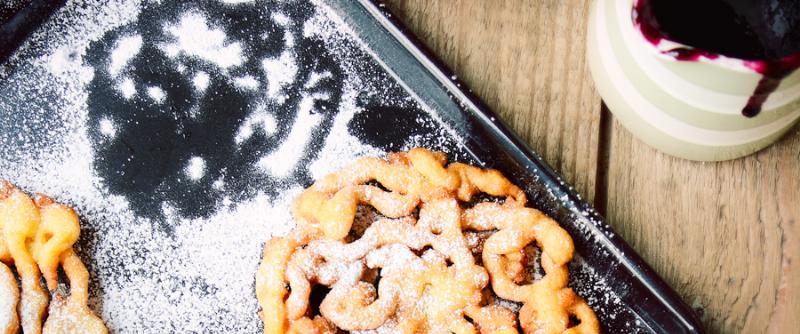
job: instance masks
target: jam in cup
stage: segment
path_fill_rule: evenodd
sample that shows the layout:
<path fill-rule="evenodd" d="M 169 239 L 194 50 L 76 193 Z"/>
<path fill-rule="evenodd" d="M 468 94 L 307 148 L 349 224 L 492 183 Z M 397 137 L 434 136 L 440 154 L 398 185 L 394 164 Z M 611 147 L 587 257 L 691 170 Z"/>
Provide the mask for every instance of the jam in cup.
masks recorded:
<path fill-rule="evenodd" d="M 604 100 L 617 119 L 636 136 L 650 145 L 669 154 L 693 160 L 712 161 L 733 159 L 753 153 L 775 142 L 800 119 L 800 36 L 800 2 L 787 0 L 594 0 L 588 37 L 588 58 L 597 87 Z"/>

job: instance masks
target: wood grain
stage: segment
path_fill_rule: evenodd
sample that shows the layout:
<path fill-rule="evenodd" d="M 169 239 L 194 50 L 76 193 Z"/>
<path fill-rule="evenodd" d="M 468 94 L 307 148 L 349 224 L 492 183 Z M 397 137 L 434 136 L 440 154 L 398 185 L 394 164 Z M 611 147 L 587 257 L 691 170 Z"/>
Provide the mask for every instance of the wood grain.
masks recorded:
<path fill-rule="evenodd" d="M 584 57 L 585 36 L 589 1 L 558 0 L 458 1 L 392 0 L 386 2 L 390 9 L 481 98 L 536 151 L 588 200 L 592 202 L 595 192 L 597 151 L 600 116 L 600 99 L 594 89 Z"/>
<path fill-rule="evenodd" d="M 800 133 L 795 132 L 774 146 L 754 156 L 723 163 L 695 163 L 663 155 L 635 139 L 608 115 L 601 118 L 601 103 L 591 83 L 584 56 L 585 33 L 589 0 L 448 0 L 388 0 L 387 5 L 410 29 L 519 134 L 590 201 L 597 195 L 596 203 L 614 227 L 702 316 L 703 323 L 711 333 L 800 333 L 800 185 Z"/>
<path fill-rule="evenodd" d="M 774 146 L 753 156 L 728 162 L 714 163 L 697 163 L 670 157 L 658 152 L 632 137 L 618 122 L 614 123 L 608 173 L 607 218 L 614 227 L 699 314 L 710 332 L 735 333 L 798 333 L 800 309 L 800 223 L 800 132 L 795 132 Z"/>

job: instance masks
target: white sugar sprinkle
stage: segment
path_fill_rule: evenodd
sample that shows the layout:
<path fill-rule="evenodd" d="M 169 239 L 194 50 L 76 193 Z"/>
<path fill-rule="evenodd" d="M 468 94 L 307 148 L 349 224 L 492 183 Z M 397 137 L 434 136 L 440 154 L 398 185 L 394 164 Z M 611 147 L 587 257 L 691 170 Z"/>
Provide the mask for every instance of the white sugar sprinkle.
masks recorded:
<path fill-rule="evenodd" d="M 107 137 L 114 137 L 116 133 L 116 127 L 113 122 L 109 119 L 108 118 L 104 118 L 99 121 L 99 127 L 100 133 Z"/>
<path fill-rule="evenodd" d="M 277 130 L 277 123 L 274 117 L 262 109 L 255 112 L 243 122 L 237 131 L 234 140 L 237 145 L 242 143 L 250 138 L 259 128 L 267 136 L 272 136 Z"/>
<path fill-rule="evenodd" d="M 119 83 L 117 87 L 118 89 L 126 99 L 129 99 L 133 97 L 136 93 L 136 89 L 134 81 L 130 78 L 126 77 Z"/>
<path fill-rule="evenodd" d="M 233 66 L 237 66 L 243 63 L 242 48 L 238 42 L 228 43 L 226 40 L 226 34 L 220 29 L 216 29 L 209 27 L 207 21 L 202 15 L 195 13 L 184 14 L 177 26 L 171 26 L 166 29 L 177 38 L 177 43 L 173 44 L 169 44 L 165 46 L 165 52 L 169 55 L 173 57 L 183 54 L 198 57 L 211 62 L 223 68 L 227 68 Z"/>
<path fill-rule="evenodd" d="M 19 288 L 17 285 L 12 273 L 6 265 L 0 263 L 0 312 L 0 328 L 10 328 L 11 323 L 18 321 L 16 313 L 14 311 L 16 306 L 14 302 L 19 298 Z"/>
<path fill-rule="evenodd" d="M 234 85 L 240 89 L 249 90 L 257 90 L 260 85 L 257 79 L 250 75 L 234 78 Z"/>
<path fill-rule="evenodd" d="M 205 171 L 205 164 L 206 164 L 204 159 L 200 157 L 191 157 L 185 169 L 185 173 L 189 179 L 195 181 L 199 180 L 204 177 Z"/>
<path fill-rule="evenodd" d="M 225 184 L 223 180 L 219 179 L 217 180 L 215 180 L 212 185 L 214 189 L 220 191 L 224 190 L 225 186 Z"/>
<path fill-rule="evenodd" d="M 285 26 L 289 23 L 290 19 L 289 17 L 282 13 L 276 13 L 272 15 L 273 20 L 275 20 L 275 22 L 283 26 Z"/>
<path fill-rule="evenodd" d="M 285 177 L 297 167 L 297 163 L 304 153 L 296 148 L 305 147 L 311 136 L 309 136 L 321 120 L 320 115 L 312 112 L 314 100 L 312 96 L 304 96 L 301 101 L 298 112 L 291 131 L 287 139 L 280 145 L 276 151 L 269 155 L 260 159 L 258 165 L 267 172 L 276 177 Z"/>
<path fill-rule="evenodd" d="M 196 89 L 201 92 L 205 91 L 208 86 L 210 81 L 210 77 L 209 76 L 206 72 L 200 71 L 194 75 L 192 81 L 195 88 Z"/>
<path fill-rule="evenodd" d="M 166 93 L 162 88 L 155 86 L 151 86 L 146 88 L 147 95 L 155 101 L 155 102 L 160 103 L 164 102 L 166 98 Z"/>
<path fill-rule="evenodd" d="M 53 54 L 50 58 L 49 65 L 49 70 L 54 73 L 61 73 L 65 67 L 66 68 L 72 65 L 70 63 L 70 50 L 66 48 L 58 48 Z"/>
<path fill-rule="evenodd" d="M 111 61 L 109 67 L 109 72 L 115 77 L 127 64 L 130 60 L 134 58 L 141 48 L 142 44 L 142 39 L 140 35 L 133 35 L 135 36 L 122 37 L 117 44 L 116 48 L 111 52 Z"/>
<path fill-rule="evenodd" d="M 285 51 L 277 59 L 267 59 L 263 60 L 262 65 L 266 73 L 268 84 L 268 95 L 273 98 L 277 97 L 284 85 L 285 85 L 293 81 L 297 73 L 298 69 L 293 53 L 290 51 Z"/>
<path fill-rule="evenodd" d="M 322 73 L 314 72 L 312 72 L 308 80 L 305 85 L 306 88 L 314 87 L 316 85 L 322 80 L 325 79 L 332 77 L 332 73 L 330 71 L 326 71 Z"/>

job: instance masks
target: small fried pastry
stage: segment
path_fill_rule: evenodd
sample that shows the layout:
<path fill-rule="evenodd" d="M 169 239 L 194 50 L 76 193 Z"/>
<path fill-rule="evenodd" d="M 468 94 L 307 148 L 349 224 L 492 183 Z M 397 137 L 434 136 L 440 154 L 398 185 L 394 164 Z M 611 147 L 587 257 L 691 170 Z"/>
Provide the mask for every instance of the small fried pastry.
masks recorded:
<path fill-rule="evenodd" d="M 16 279 L 10 269 L 4 264 L 0 262 L 0 334 L 14 334 L 18 332 L 19 328 L 19 320 L 17 314 L 17 307 L 19 300 L 19 290 L 17 284 Z"/>
<path fill-rule="evenodd" d="M 355 332 L 387 330 L 402 333 L 517 333 L 520 328 L 526 333 L 599 333 L 599 324 L 592 309 L 568 287 L 568 264 L 574 252 L 571 236 L 553 220 L 537 210 L 526 207 L 525 193 L 499 172 L 459 163 L 446 164 L 446 154 L 418 148 L 405 152 L 388 154 L 387 159 L 364 158 L 317 181 L 298 197 L 292 206 L 297 228 L 288 236 L 267 241 L 262 262 L 256 275 L 256 293 L 260 304 L 265 333 L 334 333 L 340 330 Z M 541 249 L 541 265 L 546 275 L 526 284 L 528 259 L 525 250 L 531 244 Z M 310 301 L 314 285 L 326 286 L 329 290 L 316 309 Z M 377 212 L 373 222 L 354 224 L 361 206 Z M 519 314 L 493 301 L 492 295 L 521 304 Z M 497 201 L 486 201 L 470 206 L 478 193 L 501 198 Z"/>
<path fill-rule="evenodd" d="M 49 314 L 43 330 L 43 334 L 67 334 L 71 333 L 104 334 L 108 332 L 102 320 L 91 311 L 88 306 L 88 287 L 89 273 L 76 253 L 70 248 L 60 256 L 60 262 L 69 281 L 70 289 L 70 294 L 67 298 L 57 293 L 49 305 Z"/>
<path fill-rule="evenodd" d="M 43 195 L 36 195 L 34 201 L 26 194 L 6 181 L 0 181 L 0 229 L 4 238 L 0 241 L 0 261 L 10 265 L 14 265 L 22 283 L 22 291 L 19 303 L 8 323 L 9 333 L 16 333 L 17 329 L 11 329 L 16 321 L 18 312 L 22 327 L 24 333 L 107 333 L 105 325 L 88 307 L 88 285 L 89 275 L 85 267 L 72 247 L 79 237 L 80 232 L 79 219 L 73 210 Z M 56 290 L 58 286 L 58 265 L 64 269 L 70 285 L 70 297 L 65 297 L 56 292 L 49 308 L 49 315 L 42 326 L 49 299 L 40 283 L 40 269 L 50 291 Z M 14 292 L 9 292 L 9 296 L 19 296 L 14 277 L 3 264 L 13 285 L 7 285 L 0 280 L 0 294 L 4 294 L 6 286 Z"/>
<path fill-rule="evenodd" d="M 481 203 L 466 212 L 464 221 L 466 226 L 478 230 L 499 230 L 495 234 L 488 238 L 484 246 L 482 257 L 484 264 L 492 276 L 492 285 L 496 295 L 509 300 L 524 303 L 523 308 L 529 308 L 533 311 L 525 314 L 535 316 L 535 321 L 527 321 L 521 317 L 521 325 L 526 332 L 545 333 L 562 333 L 568 329 L 569 315 L 565 307 L 559 302 L 558 291 L 566 287 L 568 279 L 567 263 L 572 259 L 574 248 L 570 237 L 557 223 L 537 210 L 528 208 L 507 208 L 494 203 Z M 516 254 L 534 240 L 542 250 L 542 266 L 546 276 L 531 284 L 521 286 L 516 284 L 513 278 L 508 276 L 507 268 L 509 262 L 505 254 Z"/>
<path fill-rule="evenodd" d="M 41 327 L 48 300 L 48 296 L 40 285 L 40 274 L 39 269 L 30 251 L 29 246 L 33 241 L 40 223 L 40 212 L 30 197 L 18 189 L 6 183 L 0 189 L 0 224 L 3 228 L 5 243 L 13 260 L 14 265 L 20 277 L 22 288 L 21 298 L 19 306 L 21 323 L 24 333 L 41 333 Z"/>
<path fill-rule="evenodd" d="M 33 243 L 30 245 L 31 251 L 46 281 L 48 289 L 52 291 L 58 286 L 57 270 L 61 254 L 72 249 L 72 245 L 78 240 L 80 232 L 79 220 L 77 215 L 72 209 L 57 203 L 48 197 L 41 195 L 36 195 L 35 202 L 40 211 L 40 223 L 35 235 Z"/>

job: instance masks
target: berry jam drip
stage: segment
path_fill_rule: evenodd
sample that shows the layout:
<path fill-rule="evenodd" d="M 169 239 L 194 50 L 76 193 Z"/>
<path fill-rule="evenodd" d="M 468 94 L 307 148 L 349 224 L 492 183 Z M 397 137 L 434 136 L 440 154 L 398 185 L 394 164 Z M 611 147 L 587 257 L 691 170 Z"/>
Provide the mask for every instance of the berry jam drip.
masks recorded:
<path fill-rule="evenodd" d="M 760 112 L 765 101 L 777 88 L 783 79 L 800 67 L 800 0 L 638 0 L 633 13 L 634 19 L 646 39 L 656 46 L 663 40 L 668 40 L 689 46 L 666 51 L 665 53 L 683 61 L 696 61 L 702 58 L 715 59 L 720 55 L 744 60 L 746 66 L 763 75 L 760 81 L 742 112 L 746 117 L 754 117 Z"/>

